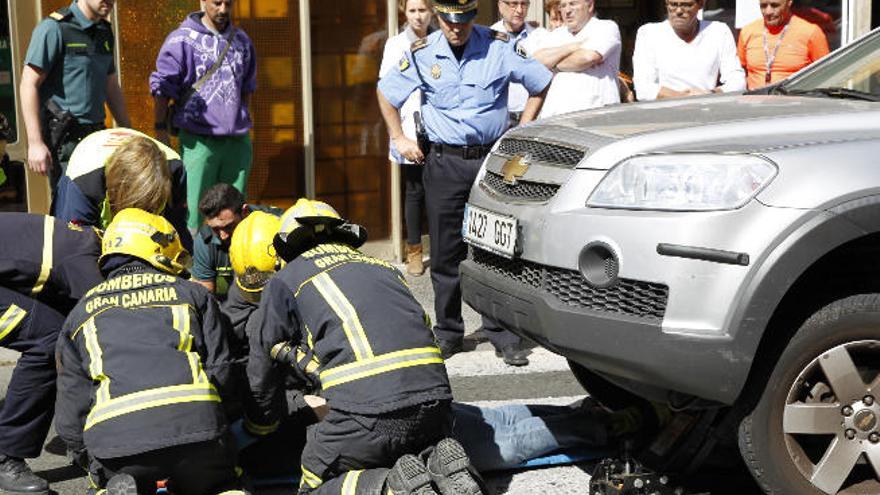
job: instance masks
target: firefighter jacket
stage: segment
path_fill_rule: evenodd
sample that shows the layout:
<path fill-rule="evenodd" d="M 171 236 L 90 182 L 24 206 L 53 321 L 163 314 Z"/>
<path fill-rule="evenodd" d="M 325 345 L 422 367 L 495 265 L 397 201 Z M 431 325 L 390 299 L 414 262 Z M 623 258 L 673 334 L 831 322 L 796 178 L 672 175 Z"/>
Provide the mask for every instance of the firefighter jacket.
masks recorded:
<path fill-rule="evenodd" d="M 0 286 L 35 298 L 66 315 L 89 289 L 103 281 L 97 262 L 100 252 L 100 240 L 93 229 L 67 225 L 63 222 L 50 216 L 22 213 L 0 213 L 0 230 L 5 233 L 0 237 Z"/>
<path fill-rule="evenodd" d="M 132 261 L 111 272 L 106 281 L 89 291 L 67 318 L 57 345 L 62 367 L 59 375 L 56 420 L 56 430 L 71 449 L 87 448 L 91 455 L 100 459 L 127 456 L 172 446 L 211 440 L 223 435 L 227 427 L 220 396 L 236 397 L 234 370 L 228 344 L 228 327 L 208 291 L 198 284 L 160 272 L 140 261 Z"/>
<path fill-rule="evenodd" d="M 411 293 L 399 271 L 386 262 L 369 257 L 344 244 L 322 244 L 296 257 L 272 278 L 264 289 L 260 306 L 247 326 L 250 343 L 248 371 L 252 400 L 246 409 L 246 425 L 253 434 L 270 433 L 283 412 L 283 372 L 292 368 L 272 359 L 272 349 L 280 343 L 288 342 L 296 349 L 294 366 L 301 373 L 317 377 L 321 394 L 332 409 L 367 415 L 380 414 L 434 400 L 452 399 L 445 366 L 434 340 L 427 315 Z"/>

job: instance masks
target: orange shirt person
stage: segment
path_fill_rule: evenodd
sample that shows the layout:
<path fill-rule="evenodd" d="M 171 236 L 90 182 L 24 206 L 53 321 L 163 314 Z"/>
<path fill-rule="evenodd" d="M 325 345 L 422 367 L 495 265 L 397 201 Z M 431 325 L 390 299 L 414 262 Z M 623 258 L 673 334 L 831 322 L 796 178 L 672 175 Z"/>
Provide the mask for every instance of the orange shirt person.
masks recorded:
<path fill-rule="evenodd" d="M 792 14 L 792 0 L 760 0 L 762 18 L 745 26 L 740 33 L 738 43 L 738 55 L 747 75 L 747 86 L 749 90 L 760 88 L 783 79 L 829 53 L 829 48 L 826 36 L 818 26 Z"/>

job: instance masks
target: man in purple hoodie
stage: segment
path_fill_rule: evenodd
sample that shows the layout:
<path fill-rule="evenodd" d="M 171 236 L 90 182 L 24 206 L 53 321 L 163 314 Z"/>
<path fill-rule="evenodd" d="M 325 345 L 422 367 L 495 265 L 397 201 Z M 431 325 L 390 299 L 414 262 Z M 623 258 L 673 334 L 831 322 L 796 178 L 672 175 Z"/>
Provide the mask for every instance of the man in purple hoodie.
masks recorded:
<path fill-rule="evenodd" d="M 203 11 L 189 14 L 178 28 L 167 36 L 157 56 L 156 69 L 150 76 L 150 87 L 155 103 L 155 129 L 157 139 L 167 144 L 169 126 L 179 130 L 180 154 L 187 173 L 187 200 L 189 211 L 188 226 L 192 232 L 203 223 L 197 205 L 204 191 L 219 182 L 229 183 L 244 194 L 252 160 L 252 149 L 249 133 L 252 123 L 248 109 L 250 97 L 256 88 L 256 56 L 254 46 L 245 32 L 231 23 L 233 0 L 202 0 Z"/>

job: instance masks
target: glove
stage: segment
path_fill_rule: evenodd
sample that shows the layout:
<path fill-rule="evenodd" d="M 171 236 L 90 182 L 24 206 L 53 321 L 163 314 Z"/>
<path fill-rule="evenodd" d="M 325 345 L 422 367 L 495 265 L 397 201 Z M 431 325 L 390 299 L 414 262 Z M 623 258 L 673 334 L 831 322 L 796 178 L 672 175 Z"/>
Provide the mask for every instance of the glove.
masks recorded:
<path fill-rule="evenodd" d="M 75 448 L 68 447 L 67 452 L 67 459 L 72 466 L 78 467 L 89 473 L 90 459 L 87 451 L 84 446 L 75 447 Z"/>

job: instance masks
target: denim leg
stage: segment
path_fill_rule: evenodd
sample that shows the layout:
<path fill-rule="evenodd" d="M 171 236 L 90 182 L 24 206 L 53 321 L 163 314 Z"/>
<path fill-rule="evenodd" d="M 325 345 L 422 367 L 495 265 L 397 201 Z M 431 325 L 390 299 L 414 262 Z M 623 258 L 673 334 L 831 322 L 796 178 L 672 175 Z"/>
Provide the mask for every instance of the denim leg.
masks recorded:
<path fill-rule="evenodd" d="M 604 443 L 604 428 L 581 411 L 564 406 L 530 406 L 514 404 L 491 408 L 481 407 L 453 402 L 454 424 L 453 435 L 464 447 L 478 471 L 488 471 L 514 468 L 528 460 L 543 456 L 560 449 L 583 445 L 595 445 Z"/>

